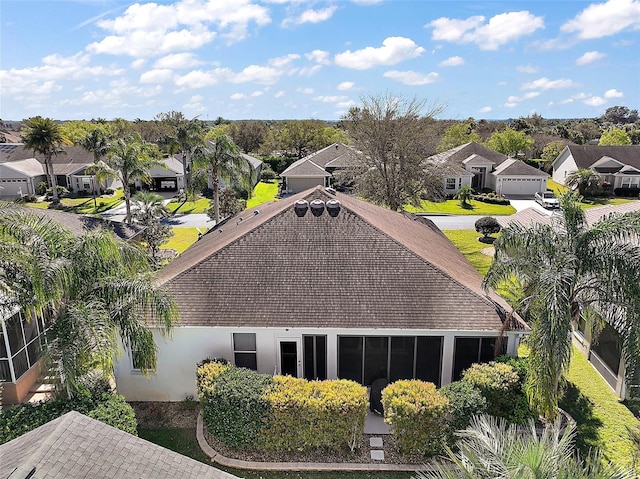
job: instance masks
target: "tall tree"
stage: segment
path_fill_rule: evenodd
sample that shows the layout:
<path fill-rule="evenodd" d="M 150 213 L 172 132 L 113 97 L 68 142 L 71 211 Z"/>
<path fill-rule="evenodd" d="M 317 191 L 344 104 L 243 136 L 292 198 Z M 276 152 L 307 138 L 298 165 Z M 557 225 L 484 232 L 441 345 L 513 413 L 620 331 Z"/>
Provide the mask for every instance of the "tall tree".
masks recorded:
<path fill-rule="evenodd" d="M 250 153 L 258 150 L 266 138 L 268 131 L 268 127 L 263 121 L 247 120 L 242 120 L 230 123 L 228 132 L 236 145 L 245 153 Z"/>
<path fill-rule="evenodd" d="M 52 157 L 57 154 L 63 151 L 62 146 L 69 143 L 61 134 L 59 125 L 53 119 L 37 116 L 28 119 L 24 121 L 24 128 L 22 134 L 23 141 L 26 149 L 32 150 L 43 155 L 46 172 L 52 192 L 53 203 L 56 204 L 60 203 L 57 187 L 56 177 L 53 170 Z"/>
<path fill-rule="evenodd" d="M 613 124 L 626 124 L 633 123 L 638 121 L 638 110 L 631 110 L 625 106 L 614 106 L 607 108 L 602 118 L 605 121 L 609 122 Z"/>
<path fill-rule="evenodd" d="M 498 289 L 504 284 L 515 281 L 523 286 L 523 300 L 516 309 L 528 320 L 532 330 L 529 339 L 531 350 L 526 390 L 531 405 L 546 418 L 552 418 L 556 415 L 562 377 L 568 368 L 571 351 L 571 324 L 582 317 L 596 318 L 609 324 L 621 335 L 624 360 L 630 385 L 640 359 L 640 306 L 637 301 L 640 285 L 640 212 L 608 216 L 589 227 L 586 222 L 584 213 L 571 192 L 560 197 L 562 212 L 554 225 L 537 224 L 527 228 L 514 221 L 503 229 L 501 234 L 494 244 L 495 252 L 494 260 L 484 280 L 484 286 Z"/>
<path fill-rule="evenodd" d="M 473 418 L 469 427 L 459 432 L 456 451 L 446 448 L 448 464 L 438 463 L 432 471 L 418 472 L 416 479 L 526 479 L 530 478 L 561 479 L 631 479 L 637 476 L 631 471 L 622 471 L 607 461 L 596 451 L 584 460 L 576 454 L 574 444 L 576 428 L 572 423 L 563 428 L 559 420 L 547 425 L 540 435 L 532 420 L 525 428 L 507 424 L 504 420 L 482 415 Z"/>
<path fill-rule="evenodd" d="M 144 142 L 138 135 L 134 134 L 124 138 L 120 138 L 112 142 L 109 148 L 104 161 L 106 168 L 101 169 L 101 174 L 116 178 L 122 183 L 125 200 L 126 210 L 125 222 L 131 224 L 132 219 L 131 210 L 131 187 L 135 180 L 140 180 L 144 183 L 150 182 L 149 170 L 155 167 L 165 167 L 159 159 L 159 154 L 156 145 Z M 92 167 L 100 169 L 101 165 L 95 163 Z"/>
<path fill-rule="evenodd" d="M 445 132 L 437 147 L 437 152 L 443 152 L 461 145 L 471 142 L 475 142 L 480 143 L 482 140 L 479 134 L 475 130 L 475 121 L 471 118 L 464 122 L 457 123 L 449 127 Z"/>
<path fill-rule="evenodd" d="M 167 242 L 174 234 L 170 225 L 161 222 L 161 220 L 169 215 L 169 213 L 164 204 L 162 196 L 153 192 L 138 192 L 132 198 L 132 213 L 134 220 L 145 228 L 142 233 L 142 238 L 147 247 L 150 259 L 155 270 L 160 267 L 159 251 L 161 246 Z"/>
<path fill-rule="evenodd" d="M 501 131 L 497 131 L 492 134 L 487 143 L 488 147 L 496 151 L 515 158 L 518 154 L 528 152 L 533 146 L 533 139 L 523 132 L 515 130 L 508 126 Z"/>
<path fill-rule="evenodd" d="M 113 373 L 113 359 L 119 350 L 118 339 L 132 352 L 144 371 L 154 371 L 156 366 L 156 345 L 146 320 L 156 321 L 167 333 L 178 318 L 177 308 L 168 292 L 154 284 L 146 257 L 139 249 L 120 240 L 110 231 L 105 229 L 93 230 L 76 237 L 55 221 L 20 208 L 0 207 L 0 285 L 4 285 L 2 299 L 4 303 L 21 307 L 30 317 L 42 310 L 49 317 L 50 325 L 46 356 L 51 362 L 59 380 L 59 395 L 71 397 L 81 394 L 87 385 L 82 381 L 91 371 L 98 369 L 108 376 Z"/>
<path fill-rule="evenodd" d="M 207 180 L 213 191 L 213 218 L 217 224 L 220 220 L 220 185 L 221 179 L 227 185 L 239 183 L 251 190 L 252 174 L 253 170 L 250 165 L 239 152 L 237 147 L 229 136 L 221 132 L 216 132 L 205 143 L 205 147 L 198 151 L 193 159 L 194 169 L 199 176 Z"/>
<path fill-rule="evenodd" d="M 441 112 L 444 107 L 440 105 L 427 106 L 425 101 L 414 98 L 409 100 L 391 95 L 381 96 L 362 97 L 362 106 L 351 108 L 341 121 L 356 149 L 362 152 L 358 157 L 356 179 L 356 188 L 362 196 L 396 211 L 408 202 L 418 205 L 423 196 L 432 197 L 440 193 L 442 189 L 441 173 L 436 166 L 426 160 L 429 156 L 432 140 L 427 122 Z"/>
<path fill-rule="evenodd" d="M 171 126 L 174 127 L 171 135 L 165 136 L 162 140 L 163 145 L 167 146 L 171 153 L 180 153 L 181 160 L 183 167 L 185 182 L 185 190 L 191 193 L 191 159 L 197 149 L 203 146 L 205 132 L 203 123 L 195 118 L 191 120 L 183 120 Z"/>
<path fill-rule="evenodd" d="M 628 134 L 625 129 L 621 128 L 610 128 L 602 133 L 599 142 L 599 146 L 622 145 L 631 145 L 632 143 L 630 138 Z"/>

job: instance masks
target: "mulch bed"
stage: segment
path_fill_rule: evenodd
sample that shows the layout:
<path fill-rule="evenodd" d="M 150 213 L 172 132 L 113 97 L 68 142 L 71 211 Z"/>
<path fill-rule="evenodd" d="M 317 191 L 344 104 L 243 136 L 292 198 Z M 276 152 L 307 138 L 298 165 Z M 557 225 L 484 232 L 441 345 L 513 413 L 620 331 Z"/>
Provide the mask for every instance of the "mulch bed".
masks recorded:
<path fill-rule="evenodd" d="M 425 457 L 400 455 L 395 448 L 393 435 L 385 435 L 377 436 L 364 434 L 353 453 L 347 448 L 337 451 L 329 450 L 307 451 L 294 451 L 282 452 L 255 450 L 240 450 L 228 447 L 209 434 L 205 427 L 204 435 L 207 441 L 212 448 L 222 455 L 231 458 L 250 461 L 273 462 L 308 462 L 331 463 L 377 463 L 381 461 L 371 461 L 369 439 L 373 437 L 383 437 L 384 464 L 425 464 Z M 150 429 L 166 427 L 195 429 L 200 406 L 194 401 L 184 401 L 182 402 L 131 402 L 140 428 Z"/>

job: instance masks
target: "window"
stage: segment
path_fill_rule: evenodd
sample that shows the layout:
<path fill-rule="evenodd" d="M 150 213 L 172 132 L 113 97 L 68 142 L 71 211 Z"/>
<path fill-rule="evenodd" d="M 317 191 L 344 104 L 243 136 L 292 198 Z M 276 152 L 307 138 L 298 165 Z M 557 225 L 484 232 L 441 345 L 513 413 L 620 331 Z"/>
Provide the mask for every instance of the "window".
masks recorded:
<path fill-rule="evenodd" d="M 456 187 L 456 178 L 446 178 L 446 183 L 445 188 L 448 190 L 454 190 Z"/>
<path fill-rule="evenodd" d="M 233 340 L 234 360 L 236 367 L 243 367 L 254 370 L 257 370 L 257 360 L 256 337 L 255 333 L 233 333 Z"/>
<path fill-rule="evenodd" d="M 138 355 L 138 351 L 132 350 L 131 354 L 132 360 L 132 366 L 133 370 L 139 371 L 144 370 L 142 369 L 147 370 L 151 369 L 149 364 L 146 363 L 144 357 L 143 359 L 139 353 Z"/>
<path fill-rule="evenodd" d="M 637 188 L 639 183 L 638 182 L 638 177 L 622 177 L 621 187 L 626 188 Z"/>
<path fill-rule="evenodd" d="M 499 338 L 493 337 L 457 337 L 455 340 L 455 346 L 453 376 L 452 381 L 460 380 L 461 373 L 475 363 L 481 363 L 491 361 L 497 356 L 504 353 L 507 341 L 503 342 L 501 351 L 496 352 L 496 343 Z"/>
<path fill-rule="evenodd" d="M 440 385 L 442 346 L 442 337 L 438 336 L 379 336 L 359 337 L 339 336 L 338 341 L 338 377 L 345 379 L 350 379 L 365 385 L 369 385 L 378 378 L 385 378 L 391 382 L 401 379 L 410 379 L 417 378 Z"/>
<path fill-rule="evenodd" d="M 304 362 L 304 378 L 308 380 L 323 380 L 327 379 L 326 367 L 326 336 L 319 335 L 317 336 L 307 335 L 303 336 Z"/>

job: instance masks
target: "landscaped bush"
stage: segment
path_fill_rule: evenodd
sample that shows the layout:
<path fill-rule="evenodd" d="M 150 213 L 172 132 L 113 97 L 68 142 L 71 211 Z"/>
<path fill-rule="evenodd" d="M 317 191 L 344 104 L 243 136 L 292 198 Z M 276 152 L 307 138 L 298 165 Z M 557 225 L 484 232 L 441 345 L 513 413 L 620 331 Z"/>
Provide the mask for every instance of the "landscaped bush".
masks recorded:
<path fill-rule="evenodd" d="M 249 369 L 232 367 L 213 362 L 198 368 L 198 394 L 202 409 L 203 419 L 210 433 L 224 443 L 232 447 L 243 448 L 257 447 L 260 432 L 264 425 L 269 409 L 267 395 L 273 386 L 273 377 L 265 374 L 259 374 Z"/>
<path fill-rule="evenodd" d="M 514 423 L 521 423 L 531 416 L 526 398 L 523 392 L 522 381 L 517 369 L 508 364 L 493 361 L 488 363 L 473 365 L 463 373 L 462 381 L 469 383 L 478 388 L 487 401 L 487 413 L 493 416 L 502 417 Z"/>
<path fill-rule="evenodd" d="M 506 198 L 500 195 L 492 194 L 494 195 L 488 194 L 477 194 L 471 196 L 474 200 L 491 204 L 506 205 L 510 205 L 510 201 Z"/>
<path fill-rule="evenodd" d="M 277 174 L 270 168 L 266 167 L 268 168 L 263 168 L 261 171 L 260 177 L 261 181 L 270 182 L 275 179 L 277 178 Z"/>
<path fill-rule="evenodd" d="M 468 382 L 456 381 L 442 387 L 440 391 L 449 401 L 447 420 L 450 432 L 454 432 L 460 430 L 465 429 L 469 424 L 471 417 L 486 412 L 487 406 L 486 400 L 479 389 Z"/>
<path fill-rule="evenodd" d="M 632 188 L 616 188 L 614 189 L 614 193 L 616 196 L 623 197 L 638 198 L 640 194 L 640 188 L 634 187 L 630 187 Z"/>
<path fill-rule="evenodd" d="M 438 391 L 433 383 L 416 380 L 400 380 L 389 385 L 382 392 L 382 402 L 384 409 L 385 421 L 390 424 L 392 433 L 396 440 L 396 444 L 400 452 L 404 454 L 422 454 L 428 456 L 436 455 L 441 449 L 442 442 L 446 435 L 446 414 L 449 404 L 448 399 Z"/>
<path fill-rule="evenodd" d="M 309 381 L 288 376 L 275 376 L 274 381 L 274 389 L 267 395 L 270 406 L 268 422 L 262 434 L 261 444 L 265 449 L 294 451 L 301 451 L 319 448 L 337 450 L 348 447 L 352 452 L 364 432 L 364 425 L 368 401 L 366 388 L 352 381 L 344 380 Z"/>
<path fill-rule="evenodd" d="M 88 397 L 79 399 L 69 400 L 59 399 L 37 404 L 22 404 L 9 409 L 0 414 L 0 444 L 7 442 L 73 410 L 81 413 L 124 431 L 137 435 L 137 423 L 133 409 L 125 400 L 123 396 L 106 393 L 97 399 Z"/>

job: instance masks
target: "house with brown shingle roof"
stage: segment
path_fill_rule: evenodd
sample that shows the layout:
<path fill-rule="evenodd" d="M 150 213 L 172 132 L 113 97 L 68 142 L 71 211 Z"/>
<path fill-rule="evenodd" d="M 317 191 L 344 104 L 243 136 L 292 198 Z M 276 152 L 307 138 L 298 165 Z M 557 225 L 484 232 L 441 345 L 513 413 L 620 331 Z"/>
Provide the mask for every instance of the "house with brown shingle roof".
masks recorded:
<path fill-rule="evenodd" d="M 223 357 L 235 364 L 271 374 L 288 374 L 309 379 L 346 378 L 368 386 L 376 379 L 420 378 L 442 386 L 460 377 L 460 372 L 474 362 L 489 360 L 502 351 L 516 352 L 519 339 L 528 328 L 496 293 L 484 294 L 481 275 L 435 225 L 338 193 L 332 194 L 318 187 L 241 214 L 212 230 L 159 273 L 159 282 L 174 294 L 182 319 L 169 340 L 162 339 L 158 331 L 158 370 L 148 378 L 135 369 L 130 352 L 125 351 L 115 368 L 118 391 L 130 400 L 180 400 L 195 393 L 195 364 L 206 357 Z"/>
<path fill-rule="evenodd" d="M 77 412 L 72 411 L 0 446 L 0 477 L 15 479 L 78 479 L 82 478 L 103 479 L 127 479 L 134 478 L 167 479 L 195 478 L 202 479 L 239 479 L 235 476 L 115 428 Z"/>
<path fill-rule="evenodd" d="M 568 175 L 579 169 L 592 169 L 601 175 L 603 180 L 611 184 L 612 189 L 621 188 L 640 188 L 640 145 L 616 146 L 574 145 L 567 145 L 553 162 L 553 180 L 563 185 Z"/>
<path fill-rule="evenodd" d="M 279 175 L 285 180 L 285 190 L 292 193 L 297 193 L 306 190 L 315 186 L 331 186 L 330 183 L 334 171 L 347 169 L 353 167 L 357 157 L 357 152 L 350 147 L 341 143 L 334 143 L 293 163 Z"/>
<path fill-rule="evenodd" d="M 536 192 L 546 191 L 546 181 L 549 175 L 521 161 L 490 149 L 478 143 L 471 142 L 432 156 L 429 159 L 443 168 L 443 188 L 445 195 L 455 195 L 464 185 L 468 185 L 478 192 L 486 188 L 493 190 L 498 194 L 507 195 L 532 197 Z"/>

